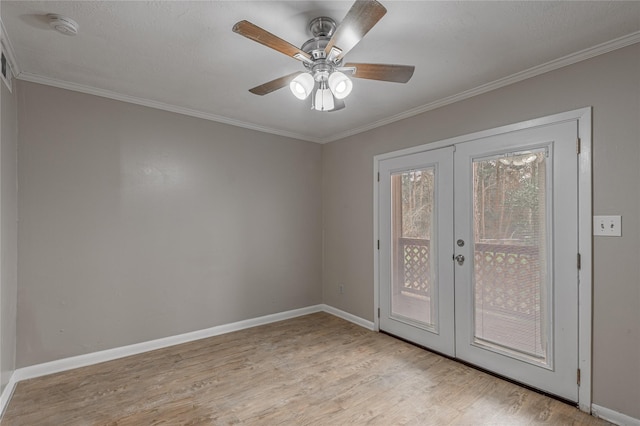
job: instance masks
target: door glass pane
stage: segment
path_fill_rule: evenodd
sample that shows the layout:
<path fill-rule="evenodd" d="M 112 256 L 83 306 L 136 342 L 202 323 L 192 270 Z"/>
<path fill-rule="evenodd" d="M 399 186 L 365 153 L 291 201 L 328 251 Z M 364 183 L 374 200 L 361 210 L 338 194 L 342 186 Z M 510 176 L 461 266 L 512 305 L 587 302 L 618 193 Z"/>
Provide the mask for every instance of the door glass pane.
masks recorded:
<path fill-rule="evenodd" d="M 482 159 L 473 160 L 474 298 L 475 343 L 492 347 L 537 363 L 548 364 L 550 312 L 548 298 L 550 287 L 547 272 L 546 162 L 547 158 L 545 149 Z"/>
<path fill-rule="evenodd" d="M 391 315 L 396 318 L 400 318 L 421 324 L 431 328 L 435 327 L 436 309 L 436 297 L 434 251 L 433 239 L 435 200 L 435 169 L 431 167 L 392 175 L 392 191 L 393 209 L 392 216 L 393 228 L 392 232 L 393 248 L 391 299 Z"/>

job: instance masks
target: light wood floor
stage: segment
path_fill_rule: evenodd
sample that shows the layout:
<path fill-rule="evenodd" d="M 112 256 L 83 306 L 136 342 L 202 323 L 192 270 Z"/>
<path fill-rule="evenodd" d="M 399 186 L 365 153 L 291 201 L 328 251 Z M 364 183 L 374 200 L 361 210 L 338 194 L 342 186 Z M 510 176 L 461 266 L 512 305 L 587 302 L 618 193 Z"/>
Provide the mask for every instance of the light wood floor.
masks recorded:
<path fill-rule="evenodd" d="M 537 424 L 568 425 L 602 425 L 607 423 L 581 412 L 573 407 L 462 365 L 383 334 L 372 332 L 325 313 L 319 313 L 298 318 L 26 381 L 19 382 L 1 425 L 194 425 L 198 424 L 325 425 L 365 424 L 382 425 L 481 425 L 485 424 L 514 425 Z"/>

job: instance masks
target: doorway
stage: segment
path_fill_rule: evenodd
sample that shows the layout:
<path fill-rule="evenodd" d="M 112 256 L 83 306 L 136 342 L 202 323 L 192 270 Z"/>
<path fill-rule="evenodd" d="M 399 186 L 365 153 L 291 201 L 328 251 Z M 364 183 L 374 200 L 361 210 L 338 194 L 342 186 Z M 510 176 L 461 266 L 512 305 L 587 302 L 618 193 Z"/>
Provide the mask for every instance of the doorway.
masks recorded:
<path fill-rule="evenodd" d="M 590 319 L 580 318 L 581 293 L 579 284 L 590 283 L 590 275 L 581 275 L 580 259 L 584 252 L 584 216 L 580 207 L 589 200 L 581 200 L 586 180 L 585 160 L 578 143 L 586 109 L 577 117 L 553 116 L 440 142 L 419 148 L 376 157 L 377 180 L 376 231 L 380 249 L 376 251 L 378 329 L 571 401 L 583 403 L 591 397 L 581 387 L 581 368 L 590 367 L 590 358 L 581 352 L 581 329 L 585 323 L 590 329 Z"/>

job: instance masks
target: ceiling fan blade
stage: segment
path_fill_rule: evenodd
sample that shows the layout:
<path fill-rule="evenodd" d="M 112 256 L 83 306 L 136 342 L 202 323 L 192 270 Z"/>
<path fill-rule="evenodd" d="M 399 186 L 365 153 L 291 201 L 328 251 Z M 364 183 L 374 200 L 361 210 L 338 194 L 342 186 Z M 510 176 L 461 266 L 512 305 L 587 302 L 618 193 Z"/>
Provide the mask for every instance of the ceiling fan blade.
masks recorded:
<path fill-rule="evenodd" d="M 248 21 L 244 20 L 236 23 L 233 27 L 233 31 L 241 35 L 291 57 L 302 61 L 306 59 L 311 61 L 311 56 L 307 53 L 301 50 L 295 46 L 254 24 Z"/>
<path fill-rule="evenodd" d="M 353 5 L 343 20 L 336 29 L 333 35 L 325 49 L 325 53 L 329 58 L 331 50 L 334 46 L 340 50 L 340 53 L 333 57 L 335 61 L 339 60 L 359 42 L 366 34 L 386 13 L 387 9 L 375 0 L 357 0 Z"/>
<path fill-rule="evenodd" d="M 303 72 L 297 71 L 291 74 L 290 74 L 283 77 L 277 78 L 268 82 L 255 87 L 252 89 L 248 90 L 255 95 L 263 96 L 276 90 L 281 89 L 289 84 L 295 78 Z"/>
<path fill-rule="evenodd" d="M 407 83 L 411 78 L 414 72 L 415 66 L 385 64 L 353 63 L 348 63 L 343 66 L 345 68 L 355 68 L 355 72 L 351 76 L 359 78 L 402 83 Z"/>
<path fill-rule="evenodd" d="M 262 96 L 270 93 L 286 86 L 297 76 L 303 72 L 294 72 L 292 74 L 278 78 L 263 84 L 255 87 L 249 90 L 251 93 Z"/>

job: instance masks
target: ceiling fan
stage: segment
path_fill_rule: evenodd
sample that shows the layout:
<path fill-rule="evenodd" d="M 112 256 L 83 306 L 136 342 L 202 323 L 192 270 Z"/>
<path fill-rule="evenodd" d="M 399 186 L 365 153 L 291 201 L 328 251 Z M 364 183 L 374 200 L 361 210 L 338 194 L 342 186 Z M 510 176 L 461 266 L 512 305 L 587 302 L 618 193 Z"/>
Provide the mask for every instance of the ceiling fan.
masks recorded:
<path fill-rule="evenodd" d="M 265 95 L 288 85 L 295 96 L 302 100 L 312 96 L 312 109 L 319 111 L 336 111 L 345 107 L 344 99 L 351 93 L 353 84 L 347 75 L 357 78 L 403 83 L 409 82 L 416 67 L 405 65 L 360 63 L 343 63 L 343 58 L 385 14 L 387 9 L 375 0 L 357 0 L 338 26 L 333 19 L 326 17 L 319 17 L 312 20 L 309 25 L 309 30 L 314 37 L 298 48 L 284 40 L 248 21 L 244 20 L 236 23 L 233 28 L 234 32 L 273 49 L 302 62 L 306 69 L 273 80 L 248 90 L 257 95 Z"/>

